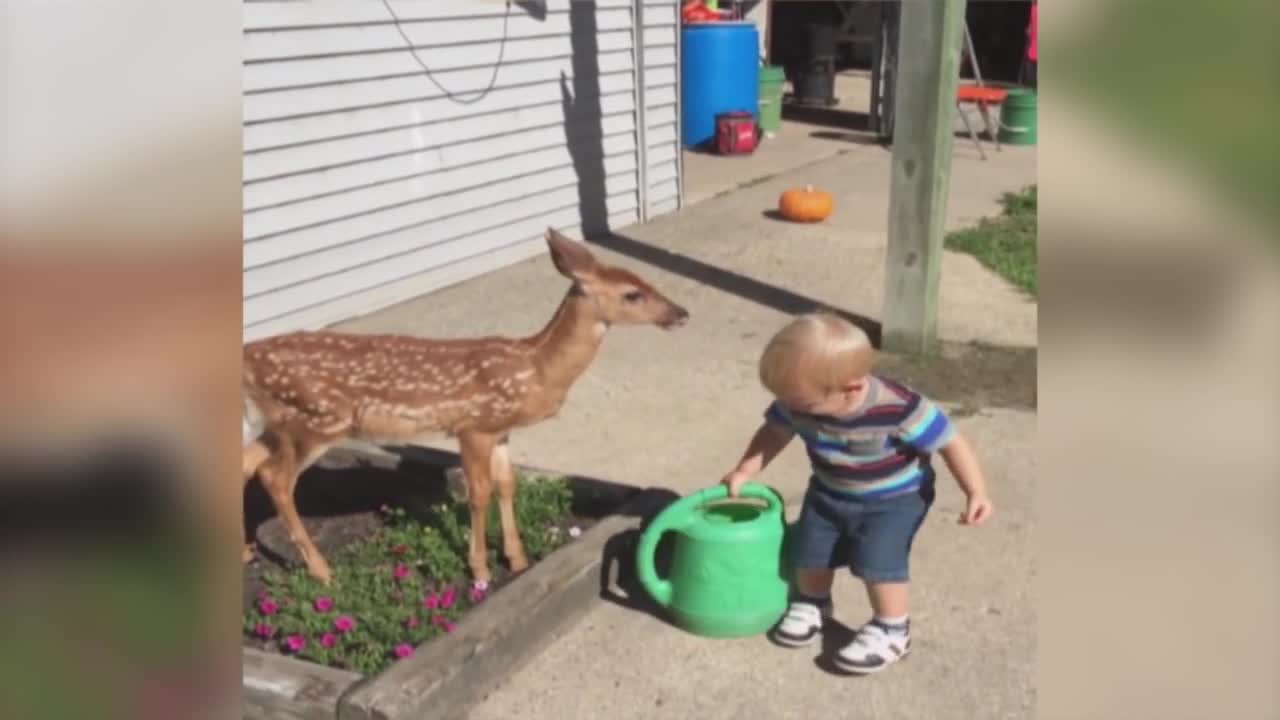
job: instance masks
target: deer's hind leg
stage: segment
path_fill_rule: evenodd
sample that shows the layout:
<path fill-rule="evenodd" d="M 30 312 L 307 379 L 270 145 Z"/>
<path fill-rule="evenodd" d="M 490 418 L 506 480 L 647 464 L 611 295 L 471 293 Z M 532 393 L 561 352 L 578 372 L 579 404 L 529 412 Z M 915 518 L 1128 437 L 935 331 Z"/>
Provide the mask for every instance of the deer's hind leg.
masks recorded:
<path fill-rule="evenodd" d="M 262 440 L 258 439 L 253 441 L 242 450 L 242 472 L 243 476 L 242 493 L 244 489 L 257 472 L 259 467 L 270 457 L 271 451 Z M 250 563 L 254 557 L 253 546 L 251 542 L 245 542 L 242 551 L 242 563 Z M 242 501 L 240 505 L 240 515 L 242 531 L 244 533 L 244 506 Z"/>
<path fill-rule="evenodd" d="M 504 437 L 496 443 L 491 455 L 491 473 L 498 495 L 504 550 L 504 554 L 512 571 L 517 573 L 526 570 L 529 564 L 520 535 L 514 508 L 516 487 L 516 480 L 510 459 L 507 438 Z"/>
<path fill-rule="evenodd" d="M 299 475 L 329 447 L 322 443 L 303 440 L 292 441 L 282 437 L 275 443 L 270 456 L 260 467 L 258 474 L 289 536 L 302 558 L 310 575 L 328 585 L 332 579 L 331 568 L 310 537 L 296 509 L 294 494 Z"/>

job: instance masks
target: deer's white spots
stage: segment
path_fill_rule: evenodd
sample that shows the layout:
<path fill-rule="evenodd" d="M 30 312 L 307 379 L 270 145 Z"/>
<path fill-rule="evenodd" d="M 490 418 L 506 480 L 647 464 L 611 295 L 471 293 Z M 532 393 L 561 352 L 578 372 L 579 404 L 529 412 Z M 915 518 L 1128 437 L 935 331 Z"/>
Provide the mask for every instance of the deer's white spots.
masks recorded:
<path fill-rule="evenodd" d="M 533 376 L 535 370 L 528 369 L 514 373 L 513 378 L 517 380 L 524 380 L 529 378 Z"/>

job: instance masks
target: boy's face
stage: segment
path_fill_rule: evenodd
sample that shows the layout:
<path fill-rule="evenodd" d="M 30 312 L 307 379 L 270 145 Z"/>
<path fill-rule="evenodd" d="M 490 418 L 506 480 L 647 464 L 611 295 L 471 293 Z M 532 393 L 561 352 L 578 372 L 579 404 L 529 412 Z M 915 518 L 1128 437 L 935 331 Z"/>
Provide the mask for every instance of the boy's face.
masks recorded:
<path fill-rule="evenodd" d="M 779 398 L 788 409 L 811 415 L 841 416 L 850 413 L 858 407 L 866 396 L 868 381 L 865 376 L 850 381 L 837 391 L 824 394 Z"/>

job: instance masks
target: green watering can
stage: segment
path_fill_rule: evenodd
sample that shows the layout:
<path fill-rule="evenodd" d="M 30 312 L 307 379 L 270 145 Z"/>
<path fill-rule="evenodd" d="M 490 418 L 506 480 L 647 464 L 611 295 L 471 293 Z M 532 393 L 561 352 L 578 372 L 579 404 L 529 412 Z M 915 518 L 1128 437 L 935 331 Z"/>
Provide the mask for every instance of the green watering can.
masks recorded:
<path fill-rule="evenodd" d="M 741 497 L 765 500 L 765 507 L 745 502 L 711 503 L 728 498 L 728 489 L 721 484 L 680 499 L 657 516 L 640 538 L 636 561 L 638 579 L 650 595 L 682 628 L 697 635 L 720 638 L 753 636 L 765 632 L 778 621 L 787 608 L 789 587 L 782 568 L 782 551 L 785 529 L 782 499 L 774 489 L 750 482 L 741 489 Z M 655 552 L 660 538 L 669 531 L 678 534 L 670 578 L 660 579 L 655 568 Z"/>

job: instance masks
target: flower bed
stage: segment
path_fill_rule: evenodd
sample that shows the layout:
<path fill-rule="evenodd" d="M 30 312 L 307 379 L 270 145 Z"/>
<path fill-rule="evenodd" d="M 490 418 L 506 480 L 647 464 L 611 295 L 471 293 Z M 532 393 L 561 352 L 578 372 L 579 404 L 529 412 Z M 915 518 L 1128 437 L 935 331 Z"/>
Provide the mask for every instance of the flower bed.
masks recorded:
<path fill-rule="evenodd" d="M 492 503 L 486 526 L 494 581 L 487 589 L 471 588 L 468 582 L 469 510 L 465 503 L 454 501 L 435 502 L 412 496 L 378 513 L 371 533 L 326 554 L 334 572 L 334 581 L 328 588 L 306 574 L 305 568 L 273 568 L 262 573 L 258 589 L 244 615 L 245 645 L 371 676 L 412 655 L 422 643 L 452 632 L 461 617 L 512 578 L 500 560 L 501 534 L 497 503 Z M 517 485 L 517 521 L 529 560 L 536 563 L 578 535 L 593 520 L 574 514 L 574 492 L 564 477 L 522 473 Z"/>

